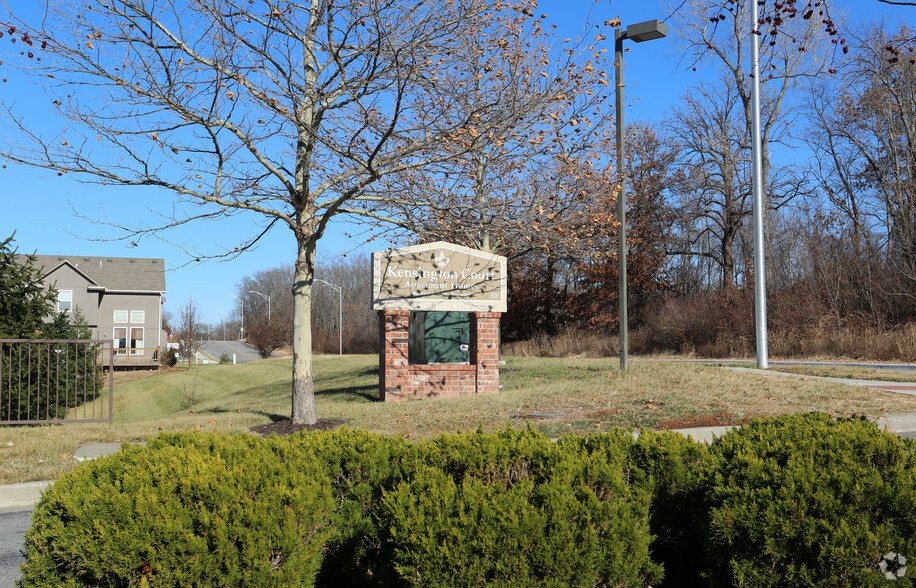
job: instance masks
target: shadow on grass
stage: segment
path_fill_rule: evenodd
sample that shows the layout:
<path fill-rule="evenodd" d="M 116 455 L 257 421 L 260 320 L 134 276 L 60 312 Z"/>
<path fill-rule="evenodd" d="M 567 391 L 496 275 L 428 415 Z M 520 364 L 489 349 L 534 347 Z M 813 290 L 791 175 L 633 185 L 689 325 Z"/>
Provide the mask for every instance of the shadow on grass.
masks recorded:
<path fill-rule="evenodd" d="M 355 387 L 353 386 L 334 388 L 324 388 L 320 390 L 316 390 L 316 396 L 337 396 L 346 401 L 348 396 L 354 399 L 358 398 L 362 398 L 371 402 L 379 402 L 378 385 L 373 385 L 359 386 Z"/>
<path fill-rule="evenodd" d="M 360 398 L 373 402 L 379 401 L 378 386 L 378 366 L 371 366 L 363 369 L 328 377 L 316 377 L 315 381 L 316 387 L 315 395 L 325 397 L 336 396 L 346 401 L 347 397 Z M 365 378 L 373 378 L 368 383 L 360 385 L 354 385 L 354 380 L 359 380 Z"/>
<path fill-rule="evenodd" d="M 226 409 L 215 407 L 216 408 L 203 409 L 194 412 L 201 415 L 208 414 L 235 414 L 240 413 L 257 415 L 268 418 L 272 422 L 277 422 L 289 419 L 289 415 L 284 415 L 269 413 L 263 410 L 247 410 L 241 411 L 237 409 Z"/>
<path fill-rule="evenodd" d="M 344 373 L 339 373 L 332 375 L 328 375 L 316 374 L 315 378 L 316 382 L 323 381 L 332 381 L 340 379 L 345 379 L 350 380 L 358 378 L 376 378 L 379 374 L 378 366 L 375 365 L 359 370 L 348 371 Z"/>

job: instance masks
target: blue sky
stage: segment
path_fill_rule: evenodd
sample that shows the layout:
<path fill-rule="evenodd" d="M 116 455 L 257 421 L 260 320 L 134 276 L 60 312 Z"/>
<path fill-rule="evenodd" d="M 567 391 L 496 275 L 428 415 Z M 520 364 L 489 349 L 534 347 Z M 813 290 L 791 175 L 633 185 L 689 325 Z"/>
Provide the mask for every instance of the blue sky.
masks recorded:
<path fill-rule="evenodd" d="M 201 223 L 163 233 L 164 241 L 147 237 L 136 246 L 104 239 L 120 236 L 116 229 L 86 219 L 109 220 L 129 225 L 140 223 L 154 224 L 157 215 L 171 211 L 172 195 L 156 190 L 81 184 L 69 176 L 57 177 L 55 173 L 8 164 L 0 173 L 0 239 L 16 231 L 16 245 L 21 253 L 57 254 L 95 256 L 161 257 L 167 261 L 167 309 L 176 314 L 180 306 L 192 295 L 206 320 L 217 324 L 234 305 L 235 286 L 243 276 L 295 260 L 295 242 L 290 231 L 278 226 L 253 250 L 229 262 L 187 263 L 194 258 L 185 251 L 212 251 L 215 245 L 234 246 L 234 237 L 257 231 L 253 218 L 237 217 L 228 221 Z M 626 56 L 627 120 L 660 121 L 691 85 L 697 83 L 704 72 L 691 72 L 692 63 L 682 61 L 671 38 L 633 46 Z M 617 0 L 597 2 L 586 0 L 542 0 L 538 7 L 569 36 L 579 32 L 590 10 L 593 20 L 620 17 L 624 25 L 670 16 L 670 10 L 662 6 L 680 4 L 680 0 L 667 3 L 654 0 Z M 48 99 L 28 85 L 28 79 L 4 65 L 0 65 L 0 76 L 9 80 L 0 87 L 0 99 L 30 118 L 41 117 L 40 106 L 30 107 Z M 874 0 L 833 0 L 834 9 L 845 11 L 850 24 L 881 19 L 916 21 L 916 8 L 891 6 Z M 326 236 L 319 248 L 319 259 L 380 249 L 386 244 L 376 241 L 367 246 L 343 234 L 354 228 L 338 223 Z M 0 47 L 0 62 L 13 47 L 4 40 Z M 14 0 L 9 3 L 15 10 L 18 3 L 32 0 Z"/>

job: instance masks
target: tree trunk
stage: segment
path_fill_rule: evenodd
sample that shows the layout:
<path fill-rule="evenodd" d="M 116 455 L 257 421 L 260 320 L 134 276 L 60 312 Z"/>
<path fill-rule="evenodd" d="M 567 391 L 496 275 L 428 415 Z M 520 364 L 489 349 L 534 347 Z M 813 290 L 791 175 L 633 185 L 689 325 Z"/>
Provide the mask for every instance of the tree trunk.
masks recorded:
<path fill-rule="evenodd" d="M 312 352 L 311 315 L 311 300 L 314 275 L 314 250 L 309 250 L 308 246 L 300 245 L 300 250 L 295 269 L 295 277 L 292 290 L 294 305 L 292 397 L 291 420 L 293 424 L 315 424 L 317 420 L 314 389 Z"/>
<path fill-rule="evenodd" d="M 734 245 L 735 231 L 727 229 L 722 238 L 721 243 L 722 272 L 723 271 L 721 286 L 721 290 L 729 290 L 733 288 L 735 284 L 735 260 L 733 250 Z"/>

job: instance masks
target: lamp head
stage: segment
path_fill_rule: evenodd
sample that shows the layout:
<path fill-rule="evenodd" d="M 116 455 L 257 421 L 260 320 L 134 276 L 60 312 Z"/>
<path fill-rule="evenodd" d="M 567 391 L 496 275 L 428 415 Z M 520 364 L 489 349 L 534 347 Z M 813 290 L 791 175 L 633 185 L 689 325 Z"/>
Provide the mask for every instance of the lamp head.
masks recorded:
<path fill-rule="evenodd" d="M 651 20 L 628 26 L 626 30 L 626 38 L 638 43 L 650 40 L 661 38 L 667 36 L 667 24 L 656 20 Z"/>

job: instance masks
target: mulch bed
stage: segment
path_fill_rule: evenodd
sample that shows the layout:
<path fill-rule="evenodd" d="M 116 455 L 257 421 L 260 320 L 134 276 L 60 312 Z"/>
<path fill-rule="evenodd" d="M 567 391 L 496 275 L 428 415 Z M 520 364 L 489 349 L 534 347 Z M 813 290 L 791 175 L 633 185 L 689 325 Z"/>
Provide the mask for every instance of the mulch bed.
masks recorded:
<path fill-rule="evenodd" d="M 281 436 L 289 435 L 297 433 L 301 431 L 316 431 L 331 430 L 343 425 L 347 424 L 347 421 L 331 419 L 321 419 L 312 425 L 300 425 L 294 424 L 288 419 L 278 421 L 252 427 L 249 429 L 251 432 L 264 437 L 274 434 Z"/>

